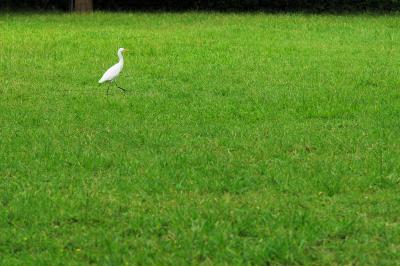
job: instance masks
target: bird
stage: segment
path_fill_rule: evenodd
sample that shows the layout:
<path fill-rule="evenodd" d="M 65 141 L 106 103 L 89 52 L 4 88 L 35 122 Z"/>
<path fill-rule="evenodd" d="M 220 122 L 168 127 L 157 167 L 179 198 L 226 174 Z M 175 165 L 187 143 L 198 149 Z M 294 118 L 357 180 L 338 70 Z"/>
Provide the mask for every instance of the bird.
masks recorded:
<path fill-rule="evenodd" d="M 98 80 L 99 84 L 101 84 L 107 82 L 113 83 L 120 89 L 124 92 L 127 90 L 119 86 L 116 82 L 116 78 L 118 77 L 122 70 L 124 65 L 124 60 L 123 53 L 129 50 L 124 48 L 119 48 L 117 54 L 119 59 L 118 63 L 109 68 L 103 75 L 99 81 Z M 107 89 L 107 96 L 109 92 L 109 86 Z"/>

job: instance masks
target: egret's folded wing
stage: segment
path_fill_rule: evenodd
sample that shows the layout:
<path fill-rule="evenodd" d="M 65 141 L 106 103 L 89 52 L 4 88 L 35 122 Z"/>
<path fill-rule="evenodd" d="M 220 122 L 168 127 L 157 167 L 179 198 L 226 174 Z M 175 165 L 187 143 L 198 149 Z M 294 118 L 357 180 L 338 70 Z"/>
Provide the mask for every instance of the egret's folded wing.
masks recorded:
<path fill-rule="evenodd" d="M 113 80 L 116 76 L 117 77 L 120 71 L 117 63 L 116 65 L 115 65 L 111 67 L 107 70 L 99 81 L 99 83 L 103 83 L 104 82 Z"/>

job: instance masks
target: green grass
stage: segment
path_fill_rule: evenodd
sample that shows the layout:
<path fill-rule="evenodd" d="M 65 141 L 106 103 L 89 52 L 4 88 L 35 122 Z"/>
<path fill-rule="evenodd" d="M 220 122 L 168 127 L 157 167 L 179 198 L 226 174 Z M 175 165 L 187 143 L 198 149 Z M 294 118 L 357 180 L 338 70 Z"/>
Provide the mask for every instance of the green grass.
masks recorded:
<path fill-rule="evenodd" d="M 0 265 L 119 264 L 164 265 L 200 264 L 237 264 L 392 265 L 400 262 L 400 20 L 398 15 L 352 15 L 344 16 L 288 14 L 284 15 L 193 13 L 171 14 L 158 13 L 73 15 L 65 14 L 3 14 L 0 18 Z M 106 87 L 96 83 L 106 69 L 117 61 L 116 50 L 120 47 L 130 48 L 119 84 L 130 91 L 125 95 L 116 89 L 106 98 Z"/>

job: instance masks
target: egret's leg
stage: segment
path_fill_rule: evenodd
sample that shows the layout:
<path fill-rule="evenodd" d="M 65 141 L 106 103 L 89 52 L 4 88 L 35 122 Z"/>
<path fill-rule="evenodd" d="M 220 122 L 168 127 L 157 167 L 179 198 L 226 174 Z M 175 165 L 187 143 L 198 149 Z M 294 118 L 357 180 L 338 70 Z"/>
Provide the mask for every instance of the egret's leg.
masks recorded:
<path fill-rule="evenodd" d="M 109 95 L 109 91 L 110 85 L 108 83 L 107 90 L 107 94 L 106 92 L 107 96 Z"/>
<path fill-rule="evenodd" d="M 127 92 L 125 91 L 127 90 L 119 86 L 118 85 L 114 80 L 114 82 L 117 87 L 118 88 L 122 90 L 123 92 Z"/>

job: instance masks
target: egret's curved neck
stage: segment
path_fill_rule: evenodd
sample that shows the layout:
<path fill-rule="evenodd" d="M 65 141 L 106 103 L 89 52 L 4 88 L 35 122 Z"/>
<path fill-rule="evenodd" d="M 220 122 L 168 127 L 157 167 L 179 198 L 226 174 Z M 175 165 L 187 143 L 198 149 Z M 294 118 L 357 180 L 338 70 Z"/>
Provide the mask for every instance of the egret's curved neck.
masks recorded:
<path fill-rule="evenodd" d="M 123 63 L 124 61 L 124 59 L 121 51 L 118 51 L 118 53 L 119 63 Z"/>

